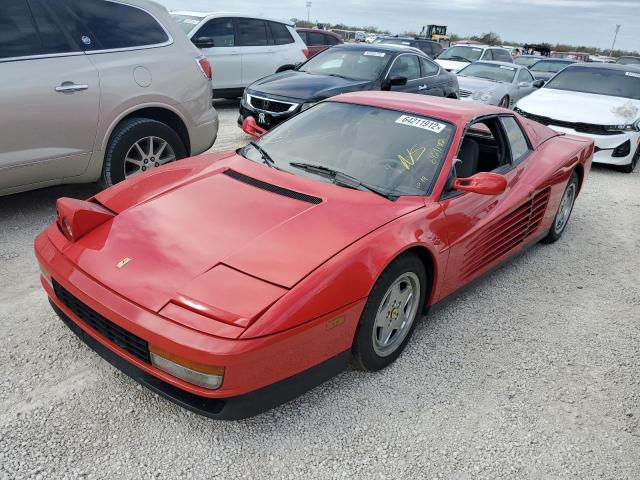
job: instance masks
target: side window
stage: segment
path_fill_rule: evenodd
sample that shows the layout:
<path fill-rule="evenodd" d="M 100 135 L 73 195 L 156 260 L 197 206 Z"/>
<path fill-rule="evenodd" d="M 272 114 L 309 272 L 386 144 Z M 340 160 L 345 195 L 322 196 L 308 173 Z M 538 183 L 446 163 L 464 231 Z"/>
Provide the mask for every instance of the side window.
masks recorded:
<path fill-rule="evenodd" d="M 481 59 L 484 60 L 494 60 L 493 50 L 491 49 L 486 49 Z"/>
<path fill-rule="evenodd" d="M 325 35 L 325 38 L 326 44 L 331 45 L 335 45 L 339 43 L 338 39 L 331 35 Z"/>
<path fill-rule="evenodd" d="M 308 45 L 308 40 L 307 33 L 303 31 L 297 31 L 298 34 L 306 45 Z"/>
<path fill-rule="evenodd" d="M 500 117 L 502 124 L 507 135 L 511 150 L 512 163 L 515 165 L 521 161 L 526 157 L 530 150 L 527 139 L 525 135 L 517 122 L 513 117 L 507 116 L 503 117 Z"/>
<path fill-rule="evenodd" d="M 312 32 L 308 32 L 308 37 L 309 41 L 308 45 L 315 46 L 321 46 L 325 45 L 324 35 L 320 33 Z"/>
<path fill-rule="evenodd" d="M 510 63 L 514 62 L 509 52 L 503 49 L 495 49 L 493 55 L 494 55 L 494 59 L 505 62 Z"/>
<path fill-rule="evenodd" d="M 266 46 L 269 44 L 269 40 L 266 22 L 262 20 L 246 18 L 238 18 L 239 32 L 239 46 Z"/>
<path fill-rule="evenodd" d="M 29 0 L 29 1 L 37 29 L 46 53 L 64 53 L 77 51 L 81 50 L 76 46 L 71 46 L 66 36 L 50 15 L 48 11 L 40 0 Z"/>
<path fill-rule="evenodd" d="M 0 3 L 0 58 L 6 58 L 35 55 L 43 53 L 42 45 L 28 7 L 26 0 L 3 0 Z"/>
<path fill-rule="evenodd" d="M 404 54 L 397 57 L 389 74 L 390 77 L 395 76 L 406 77 L 410 81 L 421 77 L 419 60 L 417 56 L 413 55 L 408 55 Z"/>
<path fill-rule="evenodd" d="M 420 60 L 421 68 L 422 72 L 420 76 L 425 77 L 434 75 L 438 73 L 439 69 L 438 65 L 426 59 L 421 57 Z"/>
<path fill-rule="evenodd" d="M 140 8 L 104 0 L 67 0 L 68 17 L 67 21 L 73 22 L 72 28 L 81 36 L 73 40 L 83 44 L 86 50 L 116 49 L 158 45 L 170 40 L 166 32 L 153 16 Z"/>
<path fill-rule="evenodd" d="M 234 47 L 236 43 L 235 39 L 233 22 L 233 18 L 216 18 L 209 21 L 200 28 L 192 37 L 195 38 L 207 37 L 213 39 L 214 43 L 214 47 Z"/>
<path fill-rule="evenodd" d="M 520 83 L 525 82 L 529 83 L 533 82 L 533 78 L 529 72 L 525 69 L 521 69 L 518 75 L 517 79 L 517 83 Z"/>
<path fill-rule="evenodd" d="M 282 45 L 294 43 L 294 39 L 289 32 L 287 26 L 281 23 L 273 22 L 268 22 L 271 32 L 272 37 L 275 45 Z"/>

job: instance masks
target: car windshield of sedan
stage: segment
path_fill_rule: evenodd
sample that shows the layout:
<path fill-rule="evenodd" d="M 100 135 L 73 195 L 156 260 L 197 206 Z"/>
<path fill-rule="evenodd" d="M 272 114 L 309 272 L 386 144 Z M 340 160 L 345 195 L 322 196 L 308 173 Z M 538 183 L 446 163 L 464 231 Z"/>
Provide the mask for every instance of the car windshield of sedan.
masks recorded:
<path fill-rule="evenodd" d="M 533 64 L 530 68 L 530 70 L 539 72 L 552 73 L 557 73 L 566 67 L 575 62 L 563 62 L 555 61 L 543 60 Z"/>
<path fill-rule="evenodd" d="M 302 72 L 317 75 L 329 75 L 342 77 L 353 80 L 372 81 L 378 78 L 390 59 L 390 54 L 380 51 L 375 51 L 339 49 L 332 48 L 318 54 L 302 65 L 298 70 Z"/>
<path fill-rule="evenodd" d="M 640 72 L 587 67 L 572 67 L 561 72 L 546 84 L 545 88 L 611 96 L 640 100 Z"/>
<path fill-rule="evenodd" d="M 616 63 L 618 64 L 627 65 L 640 65 L 640 57 L 620 57 Z"/>
<path fill-rule="evenodd" d="M 190 15 L 174 14 L 172 12 L 171 16 L 174 21 L 181 27 L 186 34 L 188 34 L 202 21 L 202 17 L 194 16 Z"/>
<path fill-rule="evenodd" d="M 502 65 L 483 63 L 475 63 L 464 68 L 458 72 L 458 76 L 469 77 L 474 77 L 498 82 L 511 83 L 515 76 L 517 68 Z"/>
<path fill-rule="evenodd" d="M 374 191 L 388 197 L 429 194 L 449 150 L 455 127 L 449 123 L 433 118 L 375 107 L 339 102 L 322 102 L 276 127 L 256 142 L 257 147 L 250 144 L 238 152 L 249 159 L 261 163 L 271 163 L 271 166 L 297 175 L 337 184 L 349 188 Z"/>
<path fill-rule="evenodd" d="M 465 46 L 454 46 L 444 51 L 437 59 L 444 60 L 448 60 L 468 62 L 470 63 L 478 60 L 481 56 L 483 52 L 482 48 L 473 47 Z"/>

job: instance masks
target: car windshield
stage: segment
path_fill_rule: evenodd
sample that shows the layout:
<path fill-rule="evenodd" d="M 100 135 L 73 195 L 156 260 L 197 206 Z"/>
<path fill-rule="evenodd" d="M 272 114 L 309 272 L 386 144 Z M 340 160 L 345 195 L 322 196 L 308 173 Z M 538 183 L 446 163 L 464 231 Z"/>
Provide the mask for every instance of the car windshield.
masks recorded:
<path fill-rule="evenodd" d="M 630 57 L 622 57 L 618 59 L 617 64 L 628 65 L 640 65 L 640 58 Z"/>
<path fill-rule="evenodd" d="M 561 72 L 546 84 L 545 88 L 578 92 L 598 94 L 640 100 L 640 71 L 630 71 L 588 67 L 571 67 Z"/>
<path fill-rule="evenodd" d="M 202 17 L 187 15 L 177 14 L 171 13 L 171 16 L 176 23 L 181 27 L 186 34 L 189 34 L 194 28 L 197 25 L 202 21 Z"/>
<path fill-rule="evenodd" d="M 572 63 L 573 62 L 564 62 L 548 60 L 542 60 L 530 66 L 530 70 L 540 72 L 553 73 L 557 73 Z"/>
<path fill-rule="evenodd" d="M 464 68 L 458 72 L 458 76 L 480 78 L 500 82 L 511 83 L 515 76 L 517 70 L 516 68 L 502 65 L 483 63 L 474 63 Z"/>
<path fill-rule="evenodd" d="M 257 141 L 259 148 L 249 145 L 239 152 L 244 156 L 256 162 L 267 163 L 259 150 L 265 151 L 272 161 L 272 166 L 294 174 L 328 182 L 333 179 L 290 164 L 301 163 L 341 172 L 369 187 L 390 196 L 421 195 L 429 193 L 450 147 L 451 140 L 455 129 L 451 124 L 432 118 L 369 106 L 337 102 L 323 102 L 290 119 L 272 130 Z"/>
<path fill-rule="evenodd" d="M 540 57 L 533 57 L 521 56 L 514 59 L 515 64 L 524 66 L 529 67 L 536 63 L 540 61 Z"/>
<path fill-rule="evenodd" d="M 465 61 L 470 63 L 475 61 L 479 59 L 483 53 L 483 49 L 481 48 L 466 46 L 455 46 L 449 48 L 442 53 L 438 58 L 443 60 Z"/>
<path fill-rule="evenodd" d="M 391 57 L 389 53 L 373 50 L 369 51 L 365 50 L 359 50 L 339 49 L 333 48 L 324 51 L 316 55 L 300 67 L 299 71 L 317 75 L 333 75 L 355 80 L 372 81 L 378 78 Z"/>

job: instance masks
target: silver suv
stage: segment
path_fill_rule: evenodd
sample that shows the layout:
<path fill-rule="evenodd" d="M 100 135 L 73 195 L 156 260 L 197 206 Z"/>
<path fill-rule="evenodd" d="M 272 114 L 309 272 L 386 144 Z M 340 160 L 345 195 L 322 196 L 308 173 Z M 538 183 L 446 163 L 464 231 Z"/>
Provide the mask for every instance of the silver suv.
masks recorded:
<path fill-rule="evenodd" d="M 201 153 L 214 143 L 218 129 L 218 116 L 212 105 L 211 66 L 173 21 L 164 7 L 146 0 L 1 0 L 0 6 L 0 196 L 56 184 L 100 181 L 106 187 L 128 177 L 174 160 Z"/>

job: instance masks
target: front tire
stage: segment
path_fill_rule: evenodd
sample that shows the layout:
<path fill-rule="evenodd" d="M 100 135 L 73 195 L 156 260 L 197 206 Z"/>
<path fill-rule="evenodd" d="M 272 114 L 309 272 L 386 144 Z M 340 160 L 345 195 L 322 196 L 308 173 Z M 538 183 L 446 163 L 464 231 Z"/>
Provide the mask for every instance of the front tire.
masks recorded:
<path fill-rule="evenodd" d="M 561 237 L 565 230 L 572 212 L 578 192 L 579 181 L 576 172 L 574 171 L 571 176 L 564 193 L 552 225 L 547 235 L 542 241 L 542 243 L 552 243 L 556 241 Z"/>
<path fill-rule="evenodd" d="M 364 309 L 356 332 L 352 349 L 352 362 L 358 370 L 376 371 L 384 368 L 394 362 L 404 349 L 412 334 L 425 301 L 428 284 L 425 268 L 418 256 L 412 253 L 407 253 L 395 259 L 380 276 L 372 289 Z"/>
<path fill-rule="evenodd" d="M 507 108 L 507 110 L 510 106 L 510 100 L 508 96 L 506 96 L 502 98 L 498 106 L 503 108 Z"/>
<path fill-rule="evenodd" d="M 122 122 L 114 131 L 108 144 L 106 150 L 101 181 L 102 186 L 106 188 L 137 174 L 186 157 L 187 153 L 184 144 L 176 132 L 169 126 L 161 122 L 146 118 L 132 118 Z"/>
<path fill-rule="evenodd" d="M 640 145 L 632 159 L 631 163 L 623 166 L 619 166 L 619 170 L 624 173 L 633 173 L 637 165 L 640 158 Z"/>

